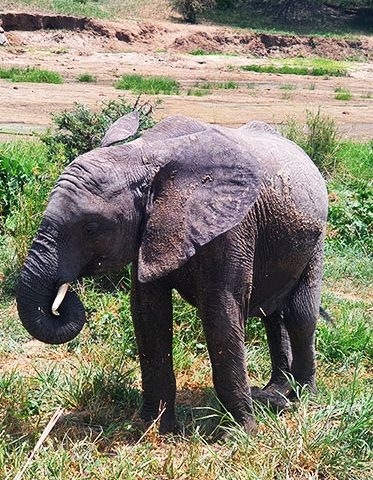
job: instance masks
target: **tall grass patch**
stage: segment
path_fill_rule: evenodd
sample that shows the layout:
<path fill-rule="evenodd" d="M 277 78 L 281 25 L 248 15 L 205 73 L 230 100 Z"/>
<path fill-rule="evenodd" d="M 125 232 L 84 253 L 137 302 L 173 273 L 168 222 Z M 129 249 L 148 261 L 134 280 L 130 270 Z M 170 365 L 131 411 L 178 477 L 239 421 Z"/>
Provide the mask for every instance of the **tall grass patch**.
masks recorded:
<path fill-rule="evenodd" d="M 63 83 L 63 78 L 56 72 L 34 68 L 29 67 L 25 68 L 17 68 L 14 67 L 10 68 L 0 68 L 0 79 L 7 79 L 13 82 L 45 83 L 59 84 Z"/>
<path fill-rule="evenodd" d="M 120 80 L 115 83 L 115 87 L 118 89 L 131 91 L 137 94 L 142 94 L 140 93 L 155 95 L 159 94 L 170 95 L 179 95 L 179 83 L 175 80 L 164 77 L 152 76 L 154 77 L 145 77 L 135 74 L 124 74 Z"/>
<path fill-rule="evenodd" d="M 97 78 L 91 74 L 89 73 L 81 73 L 77 78 L 78 81 L 82 83 L 95 83 L 97 82 Z"/>
<path fill-rule="evenodd" d="M 306 123 L 304 126 L 299 124 L 294 118 L 289 118 L 281 131 L 286 137 L 299 145 L 312 159 L 319 168 L 325 173 L 331 172 L 334 168 L 337 151 L 339 147 L 339 141 L 335 123 L 332 118 L 322 114 L 320 110 L 316 112 L 306 111 Z"/>
<path fill-rule="evenodd" d="M 279 66 L 273 65 L 262 65 L 252 64 L 239 67 L 242 71 L 250 71 L 260 73 L 287 74 L 299 75 L 322 76 L 338 76 L 336 77 L 346 76 L 346 71 L 342 69 L 329 68 L 325 67 L 292 66 L 290 65 Z"/>
<path fill-rule="evenodd" d="M 349 100 L 352 98 L 352 94 L 351 93 L 348 89 L 340 87 L 337 87 L 335 90 L 335 99 L 340 100 L 348 101 Z"/>

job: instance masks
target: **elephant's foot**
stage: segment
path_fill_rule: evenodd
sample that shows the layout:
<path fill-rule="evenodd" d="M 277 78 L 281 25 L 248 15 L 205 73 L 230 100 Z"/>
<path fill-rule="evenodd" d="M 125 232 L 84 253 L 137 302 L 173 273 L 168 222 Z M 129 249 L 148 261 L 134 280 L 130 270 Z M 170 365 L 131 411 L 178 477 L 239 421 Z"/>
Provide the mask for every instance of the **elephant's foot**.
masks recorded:
<path fill-rule="evenodd" d="M 171 433 L 177 433 L 177 424 L 175 414 L 173 408 L 166 409 L 160 408 L 154 408 L 153 404 L 151 406 L 144 403 L 141 410 L 140 415 L 141 419 L 148 425 L 155 423 L 159 423 L 159 432 L 161 435 Z"/>
<path fill-rule="evenodd" d="M 244 420 L 245 421 L 239 422 L 239 427 L 247 434 L 251 436 L 252 436 L 256 435 L 257 431 L 257 426 L 255 420 L 251 415 Z M 230 429 L 226 430 L 219 436 L 218 440 L 221 442 L 225 442 L 235 438 L 235 430 L 228 430 Z"/>
<path fill-rule="evenodd" d="M 251 387 L 251 394 L 253 402 L 258 402 L 265 405 L 273 411 L 277 413 L 289 408 L 289 402 L 285 395 L 278 391 L 272 391 L 261 389 L 257 387 Z"/>

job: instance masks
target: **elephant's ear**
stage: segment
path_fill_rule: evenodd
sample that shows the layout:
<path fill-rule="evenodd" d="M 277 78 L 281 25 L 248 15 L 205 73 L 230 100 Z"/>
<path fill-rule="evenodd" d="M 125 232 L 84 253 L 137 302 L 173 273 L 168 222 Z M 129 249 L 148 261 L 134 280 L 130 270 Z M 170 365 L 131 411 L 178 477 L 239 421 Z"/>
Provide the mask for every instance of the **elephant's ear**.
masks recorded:
<path fill-rule="evenodd" d="M 139 127 L 139 112 L 136 110 L 122 117 L 117 120 L 110 126 L 105 135 L 101 143 L 101 147 L 107 147 L 113 144 L 124 140 L 128 138 L 136 133 Z"/>
<path fill-rule="evenodd" d="M 233 140 L 216 130 L 209 130 L 165 143 L 164 151 L 159 153 L 161 168 L 154 178 L 147 219 L 139 253 L 139 279 L 143 282 L 154 280 L 163 276 L 183 265 L 201 246 L 209 242 L 219 235 L 231 229 L 242 221 L 257 198 L 260 187 L 260 171 L 257 159 Z"/>

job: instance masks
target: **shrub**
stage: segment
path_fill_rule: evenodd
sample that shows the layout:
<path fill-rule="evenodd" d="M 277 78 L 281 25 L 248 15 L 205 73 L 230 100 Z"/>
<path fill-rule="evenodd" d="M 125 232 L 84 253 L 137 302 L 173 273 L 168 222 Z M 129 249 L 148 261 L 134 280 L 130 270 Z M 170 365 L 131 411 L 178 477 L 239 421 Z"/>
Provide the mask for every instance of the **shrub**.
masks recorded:
<path fill-rule="evenodd" d="M 135 93 L 140 94 L 144 93 L 154 95 L 159 94 L 174 95 L 179 93 L 179 84 L 177 81 L 164 77 L 150 77 L 144 78 L 143 76 L 134 74 L 127 74 L 122 76 L 122 78 L 114 85 L 118 89 L 129 90 Z"/>
<path fill-rule="evenodd" d="M 174 7 L 182 16 L 185 21 L 195 24 L 197 20 L 197 15 L 205 11 L 213 8 L 216 4 L 216 0 L 171 0 Z"/>
<path fill-rule="evenodd" d="M 47 148 L 39 142 L 21 142 L 0 144 L 0 228 L 0 234 L 5 233 L 8 239 L 7 244 L 7 254 L 11 259 L 6 266 L 11 270 L 23 262 L 44 210 L 49 193 L 63 167 L 61 163 L 48 161 Z"/>
<path fill-rule="evenodd" d="M 331 117 L 324 115 L 319 110 L 315 113 L 307 110 L 306 127 L 300 126 L 295 119 L 291 118 L 288 120 L 286 125 L 283 129 L 283 135 L 298 144 L 307 153 L 322 172 L 329 173 L 334 169 L 335 161 L 335 157 L 338 147 L 338 136 L 336 126 L 334 121 Z"/>
<path fill-rule="evenodd" d="M 373 233 L 372 229 L 373 221 L 373 189 L 370 182 L 358 179 L 355 179 L 348 184 L 335 181 L 329 182 L 329 208 L 328 219 L 329 223 L 328 236 L 329 240 L 346 245 L 358 245 L 370 252 L 373 248 Z"/>
<path fill-rule="evenodd" d="M 102 102 L 100 110 L 96 112 L 91 111 L 87 106 L 76 102 L 72 111 L 67 110 L 52 116 L 56 128 L 54 130 L 50 129 L 41 138 L 42 142 L 48 147 L 48 157 L 54 161 L 60 161 L 64 164 L 67 164 L 79 155 L 98 147 L 108 127 L 116 120 L 122 116 L 136 109 L 140 112 L 140 127 L 138 132 L 127 140 L 128 141 L 138 137 L 142 131 L 154 125 L 151 114 L 153 108 L 148 104 L 138 105 L 137 101 L 135 105 L 131 105 L 121 97 L 120 99 L 106 102 Z"/>
<path fill-rule="evenodd" d="M 340 100 L 349 100 L 353 97 L 352 96 L 351 92 L 347 89 L 341 87 L 337 87 L 335 90 L 336 96 L 335 94 L 335 99 Z"/>
<path fill-rule="evenodd" d="M 83 73 L 79 75 L 77 79 L 78 79 L 79 82 L 88 83 L 94 83 L 97 81 L 96 77 L 95 77 L 89 73 Z"/>

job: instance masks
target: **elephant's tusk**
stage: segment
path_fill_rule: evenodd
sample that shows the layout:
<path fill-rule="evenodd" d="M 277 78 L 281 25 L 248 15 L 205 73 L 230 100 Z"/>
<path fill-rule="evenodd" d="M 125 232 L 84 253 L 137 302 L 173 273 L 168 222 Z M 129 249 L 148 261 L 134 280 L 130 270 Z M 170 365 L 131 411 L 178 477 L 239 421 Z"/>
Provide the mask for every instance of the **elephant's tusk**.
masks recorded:
<path fill-rule="evenodd" d="M 52 313 L 55 315 L 59 315 L 58 311 L 57 311 L 64 299 L 69 286 L 69 285 L 70 284 L 66 283 L 60 286 L 57 293 L 56 297 L 52 305 Z"/>

